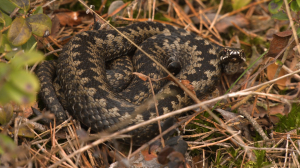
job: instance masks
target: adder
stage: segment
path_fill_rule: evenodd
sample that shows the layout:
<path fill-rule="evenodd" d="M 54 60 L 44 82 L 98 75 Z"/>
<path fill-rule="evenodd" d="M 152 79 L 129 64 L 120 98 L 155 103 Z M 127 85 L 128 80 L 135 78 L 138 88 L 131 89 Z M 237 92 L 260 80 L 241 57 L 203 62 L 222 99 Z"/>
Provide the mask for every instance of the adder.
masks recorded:
<path fill-rule="evenodd" d="M 111 75 L 107 75 L 106 62 L 124 56 L 131 56 L 133 67 L 130 68 L 130 63 L 126 64 L 119 61 L 117 66 L 129 66 L 129 70 L 130 69 L 148 76 L 155 79 L 159 79 L 167 76 L 166 72 L 162 71 L 161 67 L 146 56 L 120 34 L 114 30 L 94 30 L 80 33 L 73 37 L 63 48 L 57 61 L 46 61 L 41 64 L 36 72 L 41 82 L 41 87 L 40 94 L 48 109 L 55 114 L 57 120 L 61 122 L 65 120 L 67 116 L 64 110 L 66 110 L 74 117 L 87 127 L 91 127 L 92 131 L 99 132 L 110 128 L 121 129 L 130 125 L 143 122 L 156 117 L 156 111 L 153 103 L 143 107 L 143 103 L 152 100 L 152 93 L 149 82 L 141 80 L 137 75 L 127 81 L 131 82 L 125 85 L 124 89 L 114 88 L 109 81 L 116 81 L 118 77 L 128 78 L 123 74 Z M 186 30 L 169 25 L 153 22 L 139 22 L 117 29 L 121 32 L 173 73 L 181 80 L 186 80 L 190 82 L 196 95 L 200 98 L 213 91 L 220 79 L 221 72 L 232 74 L 236 73 L 240 66 L 246 59 L 243 50 L 218 46 Z M 157 82 L 152 82 L 154 92 L 159 95 L 157 98 L 159 115 L 165 114 L 189 105 L 193 103 L 187 94 L 173 82 L 166 80 L 160 80 Z M 144 138 L 150 138 L 159 133 L 157 123 L 153 123 L 130 132 L 130 133 L 136 141 Z M 108 76 L 115 80 L 108 80 Z M 127 124 L 120 125 L 122 122 Z"/>

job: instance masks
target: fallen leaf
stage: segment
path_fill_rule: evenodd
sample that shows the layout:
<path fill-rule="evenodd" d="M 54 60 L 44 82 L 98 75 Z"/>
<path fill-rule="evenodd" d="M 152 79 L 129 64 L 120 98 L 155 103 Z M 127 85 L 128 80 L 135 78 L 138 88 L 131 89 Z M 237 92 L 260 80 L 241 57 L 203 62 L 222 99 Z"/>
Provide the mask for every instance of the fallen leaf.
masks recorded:
<path fill-rule="evenodd" d="M 186 80 L 178 80 L 186 87 L 195 95 L 197 94 L 195 93 L 193 85 L 190 84 L 190 81 Z"/>
<path fill-rule="evenodd" d="M 295 87 L 296 83 L 291 83 L 291 78 L 293 77 L 287 77 L 276 81 L 275 84 L 277 84 L 277 85 L 280 90 L 291 89 L 295 89 Z M 270 80 L 274 79 L 275 74 L 278 68 L 278 65 L 275 63 L 272 64 L 267 67 L 267 78 Z M 282 68 L 281 67 L 278 77 L 284 76 L 285 75 L 289 73 L 287 72 Z M 270 58 L 270 61 L 274 59 L 272 58 Z M 264 59 L 267 60 L 267 58 Z"/>
<path fill-rule="evenodd" d="M 67 25 L 73 27 L 74 25 L 78 25 L 82 23 L 82 22 L 81 18 L 77 17 L 79 16 L 79 13 L 77 12 L 66 12 L 62 13 L 59 13 L 55 14 L 55 17 L 57 17 L 59 21 L 59 22 L 62 26 L 66 26 Z"/>
<path fill-rule="evenodd" d="M 273 38 L 270 44 L 270 47 L 268 52 L 265 57 L 275 57 L 285 48 L 288 43 L 289 40 L 292 34 L 292 31 L 290 30 L 286 30 L 288 31 L 279 32 L 273 35 Z M 290 53 L 288 54 L 289 56 L 290 57 L 286 59 L 289 59 L 291 57 L 293 57 L 295 53 L 293 50 L 291 50 L 289 51 L 293 53 Z M 294 44 L 291 45 L 295 46 Z"/>
<path fill-rule="evenodd" d="M 232 22 L 239 26 L 239 27 L 243 28 L 248 26 L 249 24 L 248 18 L 247 20 L 244 15 L 239 14 L 237 15 L 229 16 L 217 22 L 216 23 L 214 26 L 217 30 L 217 31 L 221 33 L 225 33 L 229 30 L 227 29 L 233 26 Z M 209 13 L 211 14 L 206 14 L 206 17 L 209 19 L 210 23 L 213 21 L 216 15 L 215 13 Z M 198 24 L 200 23 L 198 17 L 192 17 L 194 24 Z M 202 16 L 202 20 L 207 23 L 209 23 L 208 22 L 204 16 Z M 218 19 L 219 18 L 223 15 L 218 15 Z"/>
<path fill-rule="evenodd" d="M 275 27 L 274 26 L 274 19 L 273 19 L 269 16 L 254 15 L 250 17 L 249 22 L 250 20 L 250 25 L 253 30 L 257 30 L 257 29 L 261 31 L 266 30 L 269 28 Z"/>
<path fill-rule="evenodd" d="M 58 18 L 59 22 L 62 26 L 66 26 L 67 25 L 73 27 L 73 26 L 81 24 L 84 21 L 92 20 L 93 19 L 93 15 L 91 13 L 87 14 L 86 15 L 86 11 L 72 11 L 64 9 L 60 9 L 55 11 L 55 16 Z M 96 13 L 97 13 L 99 14 L 100 13 L 96 11 Z"/>
<path fill-rule="evenodd" d="M 157 158 L 157 155 L 155 151 L 151 151 L 149 154 L 149 150 L 147 148 L 143 150 L 142 149 L 141 153 L 144 157 L 145 161 L 149 161 L 155 159 L 153 158 Z"/>
<path fill-rule="evenodd" d="M 51 34 L 52 37 L 56 37 L 57 34 L 60 30 L 60 23 L 58 18 L 56 18 L 58 17 L 54 15 L 54 17 L 50 20 L 52 21 Z"/>

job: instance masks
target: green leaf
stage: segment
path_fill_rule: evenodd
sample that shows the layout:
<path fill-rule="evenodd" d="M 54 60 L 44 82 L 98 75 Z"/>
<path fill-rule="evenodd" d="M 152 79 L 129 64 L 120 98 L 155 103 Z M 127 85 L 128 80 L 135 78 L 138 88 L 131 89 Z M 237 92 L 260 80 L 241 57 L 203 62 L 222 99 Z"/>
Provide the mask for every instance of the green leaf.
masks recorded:
<path fill-rule="evenodd" d="M 29 10 L 30 6 L 30 0 L 9 0 L 18 7 L 22 9 L 27 12 Z"/>
<path fill-rule="evenodd" d="M 250 4 L 248 3 L 252 1 L 250 0 L 231 0 L 232 2 L 232 6 L 234 10 L 240 9 L 241 8 L 247 5 L 248 4 Z"/>
<path fill-rule="evenodd" d="M 16 157 L 17 147 L 13 140 L 9 137 L 3 134 L 0 134 L 0 153 L 3 154 L 8 154 L 10 157 L 14 158 Z"/>
<path fill-rule="evenodd" d="M 22 70 L 20 70 L 12 72 L 9 78 L 11 83 L 18 89 L 25 93 L 32 94 L 33 94 L 38 91 L 39 87 L 39 81 L 36 76 L 32 74 Z"/>
<path fill-rule="evenodd" d="M 35 14 L 25 19 L 29 22 L 32 28 L 32 32 L 38 36 L 45 36 L 43 35 L 47 34 L 49 35 L 51 32 L 52 23 L 50 18 L 47 15 L 43 14 Z"/>
<path fill-rule="evenodd" d="M 18 18 L 15 18 L 11 25 L 11 26 L 8 31 L 8 40 L 15 46 L 19 46 L 24 44 L 28 41 L 32 34 L 31 28 L 29 24 L 25 19 L 21 17 L 16 17 Z"/>
<path fill-rule="evenodd" d="M 43 13 L 43 7 L 42 6 L 38 6 L 34 12 L 32 13 L 34 14 Z"/>
<path fill-rule="evenodd" d="M 296 1 L 298 5 L 299 7 L 300 5 L 300 0 L 296 0 Z"/>
<path fill-rule="evenodd" d="M 1 88 L 3 84 L 5 79 L 7 78 L 10 73 L 10 69 L 11 69 L 8 63 L 7 65 L 6 63 L 0 62 L 0 88 Z"/>
<path fill-rule="evenodd" d="M 8 74 L 10 75 L 5 76 L 2 78 L 1 83 L 5 83 L 0 87 L 0 104 L 4 104 L 13 101 L 16 103 L 20 104 L 24 104 L 29 103 L 34 101 L 36 97 L 36 92 L 38 91 L 39 87 L 39 82 L 36 76 L 23 70 L 17 69 L 15 69 Z"/>
<path fill-rule="evenodd" d="M 269 10 L 271 14 L 274 14 L 278 13 L 283 4 L 283 0 L 277 1 L 277 2 L 273 0 L 273 1 L 270 2 L 268 6 Z"/>
<path fill-rule="evenodd" d="M 34 127 L 32 125 L 28 124 L 27 126 L 23 126 L 19 128 L 18 135 L 18 136 L 30 138 L 34 138 L 35 136 L 35 134 L 27 127 L 30 127 L 33 131 Z"/>
<path fill-rule="evenodd" d="M 0 47 L 0 53 L 9 52 L 12 50 L 11 47 L 11 46 L 7 38 L 7 35 L 6 34 L 2 34 L 2 41 Z"/>
<path fill-rule="evenodd" d="M 9 104 L 4 105 L 3 108 L 0 109 L 0 123 L 3 125 L 9 122 L 13 116 L 13 109 L 12 105 L 8 103 Z"/>
<path fill-rule="evenodd" d="M 16 54 L 14 58 L 11 60 L 11 64 L 14 66 L 19 67 L 26 65 L 33 65 L 34 63 L 42 61 L 44 58 L 43 54 L 39 52 L 35 51 L 27 51 L 24 53 L 20 54 Z"/>
<path fill-rule="evenodd" d="M 34 36 L 31 36 L 29 40 L 24 44 L 22 45 L 22 49 L 26 51 L 30 51 L 28 50 L 32 49 L 33 46 L 35 47 L 33 49 L 36 49 L 35 43 L 36 45 L 36 38 L 35 40 Z"/>
<path fill-rule="evenodd" d="M 14 10 L 16 7 L 17 6 L 8 0 L 0 0 L 0 5 L 1 3 L 0 8 L 0 9 L 6 13 L 7 13 L 11 14 Z"/>
<path fill-rule="evenodd" d="M 18 50 L 14 51 L 16 50 L 8 52 L 5 56 L 5 59 L 10 60 L 14 58 L 16 56 L 14 55 L 21 54 L 25 51 L 23 51 L 19 49 Z"/>
<path fill-rule="evenodd" d="M 272 15 L 273 20 L 274 19 L 283 20 L 289 20 L 287 14 L 282 11 L 281 11 L 277 13 Z"/>
<path fill-rule="evenodd" d="M 297 36 L 300 37 L 300 27 L 298 27 L 296 31 L 297 32 Z"/>
<path fill-rule="evenodd" d="M 5 82 L 5 84 L 0 89 L 0 103 L 3 104 L 10 103 L 8 102 L 13 101 L 19 104 L 26 103 L 30 102 L 28 97 L 14 86 L 10 83 L 12 82 Z"/>
<path fill-rule="evenodd" d="M 1 32 L 0 33 L 0 48 L 2 46 L 3 40 L 3 36 Z"/>
<path fill-rule="evenodd" d="M 0 12 L 0 23 L 4 23 L 5 27 L 9 26 L 11 24 L 12 20 L 10 17 L 1 11 Z"/>
<path fill-rule="evenodd" d="M 291 10 L 295 12 L 296 12 L 300 11 L 300 8 L 297 2 L 296 1 L 292 1 L 291 4 Z"/>

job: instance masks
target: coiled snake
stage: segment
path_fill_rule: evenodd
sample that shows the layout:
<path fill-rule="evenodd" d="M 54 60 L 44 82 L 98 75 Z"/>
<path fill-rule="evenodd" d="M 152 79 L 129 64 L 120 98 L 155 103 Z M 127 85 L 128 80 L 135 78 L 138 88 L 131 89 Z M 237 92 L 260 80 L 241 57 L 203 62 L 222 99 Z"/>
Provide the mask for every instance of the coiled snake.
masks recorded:
<path fill-rule="evenodd" d="M 128 126 L 148 120 L 156 116 L 156 112 L 153 106 L 144 108 L 143 112 L 132 116 L 135 110 L 146 100 L 151 99 L 152 95 L 151 89 L 149 83 L 142 80 L 138 77 L 134 76 L 129 85 L 122 91 L 116 92 L 109 82 L 106 73 L 105 62 L 122 56 L 133 55 L 133 59 L 134 70 L 155 79 L 159 79 L 168 76 L 165 72 L 145 55 L 134 47 L 130 42 L 113 30 L 102 30 L 100 31 L 88 31 L 80 33 L 71 39 L 63 48 L 57 61 L 46 61 L 41 64 L 37 70 L 37 74 L 41 82 L 41 89 L 40 94 L 48 109 L 55 114 L 56 118 L 60 122 L 66 119 L 66 115 L 64 109 L 86 126 L 97 132 L 110 128 L 123 121 L 127 122 Z M 175 73 L 177 78 L 188 80 L 193 87 L 198 98 L 205 95 L 213 90 L 220 79 L 220 75 L 222 70 L 230 74 L 235 73 L 241 63 L 245 61 L 245 57 L 242 50 L 226 48 L 212 44 L 206 40 L 188 31 L 168 25 L 152 22 L 140 22 L 118 29 L 159 62 L 170 70 Z M 158 110 L 160 115 L 179 109 L 192 103 L 191 99 L 173 82 L 165 80 L 161 80 L 153 83 L 154 92 L 162 95 L 158 97 Z M 130 132 L 136 139 L 149 137 L 154 134 L 158 134 L 157 127 L 157 122 Z"/>

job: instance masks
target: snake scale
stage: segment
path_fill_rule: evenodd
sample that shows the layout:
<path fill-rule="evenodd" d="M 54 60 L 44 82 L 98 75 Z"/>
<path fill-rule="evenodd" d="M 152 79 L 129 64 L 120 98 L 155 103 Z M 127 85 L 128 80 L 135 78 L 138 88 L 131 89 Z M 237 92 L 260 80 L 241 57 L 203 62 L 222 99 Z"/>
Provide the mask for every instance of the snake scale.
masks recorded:
<path fill-rule="evenodd" d="M 83 124 L 91 128 L 94 132 L 99 132 L 109 128 L 116 127 L 116 130 L 124 128 L 124 125 L 118 127 L 118 123 L 125 122 L 127 126 L 142 122 L 156 117 L 156 111 L 154 105 L 148 105 L 141 109 L 141 106 L 145 101 L 152 100 L 152 93 L 149 82 L 141 80 L 137 75 L 131 79 L 127 79 L 130 83 L 120 90 L 114 88 L 108 79 L 112 77 L 106 71 L 106 62 L 122 56 L 131 56 L 133 67 L 130 69 L 156 79 L 158 79 L 168 76 L 163 70 L 128 41 L 114 30 L 94 30 L 80 33 L 72 38 L 64 47 L 57 61 L 46 61 L 41 64 L 37 70 L 37 74 L 41 82 L 41 89 L 40 94 L 48 109 L 55 114 L 56 118 L 60 122 L 64 121 L 67 117 L 64 110 L 66 110 Z M 214 90 L 216 85 L 219 81 L 222 70 L 229 74 L 234 74 L 239 68 L 241 63 L 245 61 L 245 57 L 242 50 L 238 49 L 226 48 L 212 44 L 208 41 L 186 30 L 169 25 L 153 22 L 139 22 L 117 29 L 120 31 L 149 54 L 155 58 L 159 63 L 166 67 L 175 74 L 178 79 L 184 80 L 188 80 L 193 87 L 197 97 L 204 96 Z M 165 80 L 161 80 L 157 82 L 152 82 L 154 92 L 157 93 L 158 111 L 160 115 L 182 108 L 194 102 L 173 82 Z M 157 122 L 129 132 L 136 139 L 149 138 L 158 133 Z M 118 79 L 118 76 L 127 77 L 119 73 L 111 79 Z M 125 66 L 121 60 L 115 66 Z M 139 109 L 142 113 L 135 113 Z M 130 68 L 130 64 L 125 64 Z"/>

